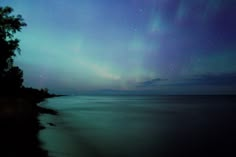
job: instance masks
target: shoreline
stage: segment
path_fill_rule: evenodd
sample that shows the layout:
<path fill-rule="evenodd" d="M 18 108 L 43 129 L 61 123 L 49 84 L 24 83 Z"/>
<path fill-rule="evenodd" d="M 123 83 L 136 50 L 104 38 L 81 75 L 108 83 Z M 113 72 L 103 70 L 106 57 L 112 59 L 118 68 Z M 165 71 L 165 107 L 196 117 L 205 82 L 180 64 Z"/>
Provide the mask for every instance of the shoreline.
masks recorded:
<path fill-rule="evenodd" d="M 41 148 L 42 144 L 38 137 L 39 131 L 45 128 L 45 127 L 41 125 L 38 118 L 40 114 L 52 114 L 56 116 L 57 112 L 51 109 L 44 108 L 37 105 L 39 102 L 43 102 L 46 98 L 37 98 L 31 99 L 27 97 L 20 97 L 16 98 L 12 97 L 0 97 L 0 124 L 1 128 L 0 131 L 0 136 L 1 142 L 0 140 L 1 150 L 0 155 L 10 157 L 22 156 L 37 157 L 48 157 L 48 151 Z"/>

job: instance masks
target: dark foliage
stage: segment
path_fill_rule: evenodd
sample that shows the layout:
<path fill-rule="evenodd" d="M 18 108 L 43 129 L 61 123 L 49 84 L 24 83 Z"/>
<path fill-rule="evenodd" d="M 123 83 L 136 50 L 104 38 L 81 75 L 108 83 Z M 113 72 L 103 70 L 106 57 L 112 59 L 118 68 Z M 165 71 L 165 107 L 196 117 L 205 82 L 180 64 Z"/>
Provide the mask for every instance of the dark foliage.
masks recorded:
<path fill-rule="evenodd" d="M 48 89 L 42 89 L 40 90 L 31 88 L 27 88 L 23 86 L 23 71 L 18 67 L 14 65 L 14 57 L 16 56 L 17 52 L 20 53 L 19 43 L 19 39 L 15 38 L 15 33 L 19 32 L 26 24 L 21 16 L 22 15 L 12 15 L 13 9 L 10 7 L 0 7 L 0 127 L 1 125 L 0 134 L 0 140 L 1 149 L 0 156 L 14 157 L 17 156 L 24 156 L 47 157 L 47 151 L 40 149 L 40 143 L 37 136 L 39 131 L 42 127 L 37 119 L 39 112 L 46 113 L 56 114 L 56 112 L 49 109 L 45 109 L 37 106 L 36 104 L 46 98 L 54 96 L 48 93 Z"/>
<path fill-rule="evenodd" d="M 19 40 L 13 36 L 15 33 L 21 30 L 22 27 L 26 26 L 26 24 L 21 16 L 22 15 L 12 15 L 13 9 L 10 7 L 0 7 L 0 88 L 0 94 L 3 95 L 13 95 L 17 94 L 22 86 L 23 80 L 23 74 L 22 70 L 18 67 L 14 66 L 14 62 L 13 57 L 16 56 L 16 52 L 20 52 L 19 44 Z"/>
<path fill-rule="evenodd" d="M 35 103 L 37 103 L 41 101 L 45 98 L 53 97 L 57 95 L 51 94 L 48 93 L 48 89 L 47 88 L 39 90 L 37 89 L 32 88 L 22 87 L 20 91 L 20 96 L 25 98 L 30 99 L 35 101 Z"/>
<path fill-rule="evenodd" d="M 42 98 L 47 98 L 53 96 L 48 93 L 48 89 L 43 89 L 39 90 L 31 88 L 27 88 L 23 87 L 23 71 L 18 67 L 14 65 L 14 57 L 16 56 L 16 52 L 20 53 L 19 43 L 19 39 L 15 38 L 15 33 L 21 31 L 22 27 L 26 26 L 26 24 L 23 19 L 21 15 L 12 15 L 13 9 L 10 7 L 0 7 L 0 96 L 14 96 L 12 97 L 19 96 L 23 96 L 28 98 L 42 100 Z"/>

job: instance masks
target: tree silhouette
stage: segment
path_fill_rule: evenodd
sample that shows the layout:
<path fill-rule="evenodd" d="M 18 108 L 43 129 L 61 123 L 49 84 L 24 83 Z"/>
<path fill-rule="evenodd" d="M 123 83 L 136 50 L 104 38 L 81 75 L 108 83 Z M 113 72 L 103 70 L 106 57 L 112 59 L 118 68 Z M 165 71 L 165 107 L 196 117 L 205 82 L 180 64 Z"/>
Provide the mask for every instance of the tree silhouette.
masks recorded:
<path fill-rule="evenodd" d="M 8 7 L 0 7 L 0 94 L 12 94 L 12 92 L 16 92 L 18 89 L 22 87 L 23 79 L 23 74 L 22 70 L 18 67 L 14 66 L 14 62 L 13 57 L 16 56 L 16 52 L 20 53 L 19 42 L 19 40 L 14 36 L 16 32 L 20 32 L 22 27 L 26 26 L 26 24 L 23 19 L 21 15 L 12 15 L 13 10 L 12 8 L 7 6 Z"/>
<path fill-rule="evenodd" d="M 4 84 L 5 82 L 7 86 L 7 88 L 5 92 L 9 93 L 14 94 L 18 93 L 22 86 L 23 80 L 23 71 L 18 67 L 13 67 L 6 73 L 5 78 Z"/>

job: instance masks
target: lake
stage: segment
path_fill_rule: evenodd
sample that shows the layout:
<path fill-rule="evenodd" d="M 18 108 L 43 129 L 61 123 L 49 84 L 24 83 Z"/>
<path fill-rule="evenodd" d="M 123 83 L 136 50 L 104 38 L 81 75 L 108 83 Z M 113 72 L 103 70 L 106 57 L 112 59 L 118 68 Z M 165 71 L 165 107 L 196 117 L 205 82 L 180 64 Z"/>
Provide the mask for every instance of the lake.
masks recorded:
<path fill-rule="evenodd" d="M 59 112 L 58 116 L 53 115 L 43 114 L 39 116 L 40 122 L 47 128 L 40 131 L 39 137 L 43 144 L 43 148 L 49 151 L 49 155 L 53 157 L 146 157 L 189 156 L 230 156 L 235 155 L 235 141 L 236 137 L 235 133 L 236 117 L 235 119 L 236 103 L 236 98 L 232 96 L 140 96 L 113 96 L 70 96 L 51 98 L 39 104 L 41 106 L 53 109 Z"/>

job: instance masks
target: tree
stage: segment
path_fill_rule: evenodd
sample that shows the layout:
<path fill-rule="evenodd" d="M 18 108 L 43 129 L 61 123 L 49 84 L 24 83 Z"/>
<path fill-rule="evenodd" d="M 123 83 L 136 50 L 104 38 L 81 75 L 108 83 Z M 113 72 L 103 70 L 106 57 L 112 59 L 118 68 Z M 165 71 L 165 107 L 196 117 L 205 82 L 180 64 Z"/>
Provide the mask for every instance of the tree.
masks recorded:
<path fill-rule="evenodd" d="M 16 52 L 20 53 L 19 43 L 19 39 L 15 38 L 15 33 L 21 31 L 22 26 L 23 27 L 27 25 L 26 24 L 23 19 L 21 15 L 12 15 L 13 10 L 12 8 L 7 6 L 8 7 L 0 7 L 0 94 L 3 94 L 7 92 L 9 94 L 7 91 L 13 91 L 18 88 L 21 88 L 23 81 L 23 74 L 22 70 L 18 67 L 14 66 L 14 61 L 13 57 L 17 56 L 16 55 Z"/>
<path fill-rule="evenodd" d="M 23 72 L 19 67 L 15 67 L 15 66 L 13 67 L 7 72 L 5 76 L 5 80 L 4 82 L 7 86 L 7 88 L 5 90 L 6 93 L 17 94 L 20 89 L 21 89 L 23 81 Z"/>

